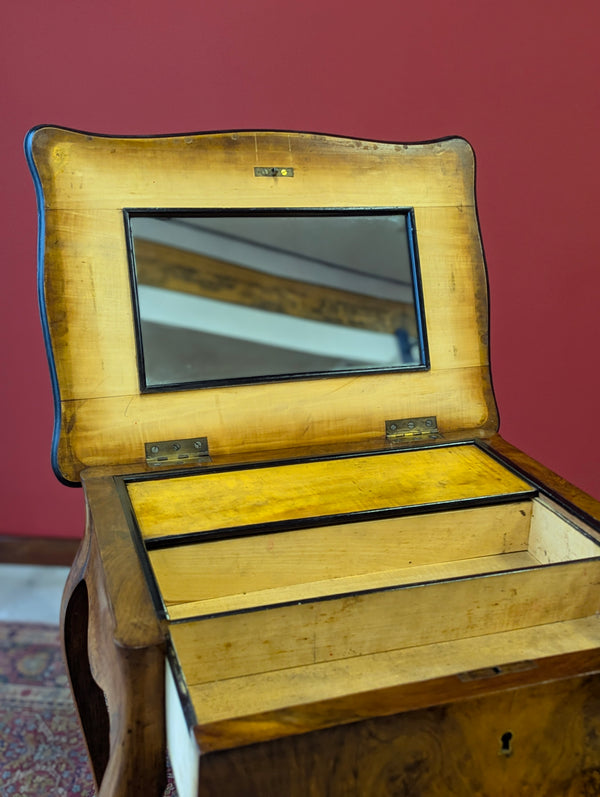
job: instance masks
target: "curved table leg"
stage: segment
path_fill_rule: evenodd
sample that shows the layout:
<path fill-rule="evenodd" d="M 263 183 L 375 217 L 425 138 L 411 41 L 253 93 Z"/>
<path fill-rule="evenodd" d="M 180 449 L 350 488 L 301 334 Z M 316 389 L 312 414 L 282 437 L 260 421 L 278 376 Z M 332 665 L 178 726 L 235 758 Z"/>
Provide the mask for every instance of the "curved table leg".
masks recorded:
<path fill-rule="evenodd" d="M 105 591 L 101 562 L 95 538 L 87 533 L 66 583 L 61 613 L 64 652 L 72 688 L 88 750 L 97 789 L 100 797 L 162 797 L 166 784 L 166 747 L 164 725 L 164 652 L 160 646 L 131 648 L 118 645 L 113 636 L 114 622 Z"/>
<path fill-rule="evenodd" d="M 89 605 L 88 590 L 85 578 L 89 549 L 89 543 L 87 539 L 82 542 L 66 583 L 61 610 L 61 621 L 63 650 L 71 686 L 85 739 L 96 785 L 101 782 L 108 762 L 109 754 L 109 717 L 104 693 L 93 678 L 91 671 L 88 652 L 88 637 Z"/>

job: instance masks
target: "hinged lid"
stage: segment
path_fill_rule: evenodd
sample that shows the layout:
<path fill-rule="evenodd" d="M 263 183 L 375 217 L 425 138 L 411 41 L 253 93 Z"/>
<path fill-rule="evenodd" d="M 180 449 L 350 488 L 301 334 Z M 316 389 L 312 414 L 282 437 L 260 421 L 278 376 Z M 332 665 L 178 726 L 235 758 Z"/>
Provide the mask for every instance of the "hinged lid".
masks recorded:
<path fill-rule="evenodd" d="M 31 130 L 25 147 L 37 188 L 40 224 L 40 305 L 54 380 L 57 411 L 53 457 L 55 470 L 64 481 L 77 482 L 83 466 L 145 462 L 147 443 L 208 438 L 212 455 L 232 455 L 294 447 L 385 440 L 384 420 L 436 417 L 439 433 L 492 434 L 498 417 L 489 381 L 486 277 L 474 199 L 474 159 L 469 143 L 457 138 L 422 144 L 387 144 L 300 133 L 244 132 L 139 138 L 95 136 L 54 127 Z M 325 227 L 330 239 L 345 243 L 348 261 L 314 243 L 325 239 Z M 226 241 L 231 254 L 194 248 L 199 234 L 212 243 Z M 357 229 L 371 228 L 367 245 L 348 224 L 358 220 Z M 264 351 L 270 346 L 274 358 L 263 368 Z M 186 354 L 191 338 L 204 348 Z M 219 339 L 217 359 L 209 342 Z M 256 219 L 262 219 L 260 233 L 254 234 Z M 255 249 L 250 267 L 244 258 Z M 393 271 L 403 263 L 403 277 Z"/>

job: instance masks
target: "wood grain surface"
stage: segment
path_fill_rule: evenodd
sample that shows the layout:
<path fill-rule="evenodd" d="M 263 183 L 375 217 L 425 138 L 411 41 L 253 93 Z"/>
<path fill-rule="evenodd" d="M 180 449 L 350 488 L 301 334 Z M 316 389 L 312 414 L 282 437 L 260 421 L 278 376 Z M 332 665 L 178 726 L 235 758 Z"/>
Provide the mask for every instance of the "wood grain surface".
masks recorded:
<path fill-rule="evenodd" d="M 331 516 L 449 502 L 487 497 L 532 495 L 532 487 L 474 446 L 464 445 L 388 453 L 375 456 L 351 457 L 260 468 L 216 472 L 206 471 L 184 477 L 130 482 L 128 489 L 139 527 L 145 539 L 192 532 L 306 518 Z"/>
<path fill-rule="evenodd" d="M 314 591 L 319 581 L 324 592 L 352 590 L 359 583 L 375 584 L 377 577 L 392 584 L 397 578 L 420 580 L 416 568 L 430 568 L 430 573 L 443 571 L 442 563 L 462 563 L 463 571 L 477 557 L 487 561 L 492 557 L 527 551 L 531 508 L 528 502 L 484 507 L 282 532 L 152 550 L 148 554 L 163 597 L 172 617 L 180 617 L 185 608 L 180 605 L 231 597 L 247 606 L 250 601 L 258 601 L 255 592 L 307 585 Z M 262 604 L 273 602 L 263 595 Z"/>
<path fill-rule="evenodd" d="M 599 610 L 600 560 L 592 559 L 536 569 L 494 573 L 484 576 L 411 585 L 314 600 L 308 598 L 300 603 L 277 605 L 240 614 L 230 613 L 171 623 L 170 632 L 188 683 L 193 684 L 222 678 L 275 670 L 449 640 L 470 637 L 587 616 Z"/>
<path fill-rule="evenodd" d="M 508 678 L 491 694 L 379 718 L 206 755 L 201 758 L 200 797 L 212 795 L 258 797 L 283 794 L 295 797 L 326 794 L 332 797 L 464 797 L 586 797 L 598 794 L 600 779 L 600 748 L 591 742 L 600 734 L 600 680 L 597 675 L 561 679 L 549 664 L 545 672 L 546 682 L 518 688 Z"/>

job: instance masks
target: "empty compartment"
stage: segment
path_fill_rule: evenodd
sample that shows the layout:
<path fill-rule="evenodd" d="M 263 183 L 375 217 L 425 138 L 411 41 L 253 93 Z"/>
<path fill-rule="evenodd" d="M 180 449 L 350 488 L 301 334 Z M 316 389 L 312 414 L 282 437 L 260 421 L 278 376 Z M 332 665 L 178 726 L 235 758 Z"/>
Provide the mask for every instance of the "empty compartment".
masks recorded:
<path fill-rule="evenodd" d="M 421 564 L 360 576 L 364 591 L 340 593 L 335 590 L 348 576 L 331 579 L 326 586 L 310 581 L 298 588 L 304 597 L 297 601 L 266 604 L 249 609 L 202 614 L 170 623 L 174 655 L 172 666 L 183 676 L 184 693 L 195 718 L 196 736 L 203 750 L 219 749 L 301 732 L 305 721 L 325 726 L 422 706 L 430 691 L 417 684 L 488 667 L 500 673 L 504 665 L 519 662 L 516 669 L 534 667 L 528 660 L 592 649 L 600 644 L 600 549 L 597 536 L 590 530 L 578 527 L 542 498 L 526 504 L 480 508 L 431 516 L 396 518 L 399 550 L 409 538 L 426 557 L 438 558 L 438 564 Z M 422 545 L 414 531 L 418 520 L 447 528 L 437 547 L 427 534 Z M 443 562 L 460 539 L 476 556 Z M 494 538 L 497 550 L 481 557 L 480 536 L 493 551 Z M 387 575 L 396 579 L 395 585 L 382 588 L 376 585 Z M 297 572 L 304 573 L 305 555 L 297 557 Z M 181 604 L 182 615 L 190 608 L 197 612 L 200 604 Z M 323 598 L 314 598 L 315 587 L 323 590 Z M 278 590 L 273 587 L 268 596 L 274 600 Z M 458 522 L 451 533 L 451 516 Z M 480 535 L 474 543 L 478 518 Z M 209 598 L 204 607 L 215 607 Z"/>
<path fill-rule="evenodd" d="M 179 619 L 197 614 L 207 614 L 358 591 L 533 565 L 538 561 L 527 551 L 532 508 L 530 500 L 515 503 L 391 518 L 210 541 L 151 550 L 149 556 L 170 619 Z"/>
<path fill-rule="evenodd" d="M 474 446 L 467 445 L 417 451 L 203 474 L 127 485 L 168 620 L 173 649 L 172 665 L 197 721 L 196 735 L 206 750 L 247 743 L 243 739 L 274 738 L 279 734 L 301 732 L 294 711 L 323 712 L 323 726 L 359 718 L 364 694 L 366 716 L 374 710 L 376 690 L 394 689 L 473 669 L 596 647 L 600 640 L 600 544 L 598 535 Z M 163 502 L 169 507 L 168 517 L 153 517 L 153 507 Z M 348 714 L 344 699 L 353 696 Z"/>
<path fill-rule="evenodd" d="M 503 632 L 593 615 L 600 607 L 600 545 L 537 498 L 533 501 L 530 514 L 519 504 L 512 508 L 528 524 L 529 534 L 523 536 L 523 522 L 510 530 L 507 523 L 485 528 L 492 515 L 488 507 L 432 516 L 397 518 L 395 532 L 399 541 L 407 534 L 412 553 L 399 542 L 404 568 L 389 552 L 387 561 L 394 569 L 384 569 L 383 559 L 378 560 L 380 569 L 349 577 L 346 565 L 348 547 L 337 559 L 337 571 L 330 579 L 311 581 L 316 560 L 299 544 L 296 550 L 296 584 L 251 591 L 257 574 L 232 574 L 229 591 L 235 593 L 222 599 L 189 600 L 169 606 L 172 638 L 192 683 L 251 674 Z M 175 565 L 164 570 L 152 552 L 151 556 L 164 599 L 172 597 L 168 586 L 179 580 L 180 595 L 199 595 L 203 588 L 203 568 L 188 577 Z M 480 536 L 487 539 L 490 553 L 483 555 L 477 547 L 453 561 L 453 537 L 461 537 L 467 514 L 473 526 L 480 517 Z M 431 564 L 418 564 L 422 548 L 416 521 L 445 523 L 445 533 L 435 540 L 423 532 Z M 205 548 L 238 545 L 239 539 L 159 552 L 176 557 L 187 553 L 188 562 Z M 277 579 L 277 559 L 263 555 L 261 565 L 256 564 L 260 578 Z M 547 563 L 541 563 L 529 546 L 530 542 L 537 553 L 543 552 Z M 337 528 L 343 549 L 345 527 Z M 293 531 L 291 543 L 301 535 Z M 564 540 L 555 546 L 555 536 Z M 406 559 L 414 555 L 416 565 Z"/>

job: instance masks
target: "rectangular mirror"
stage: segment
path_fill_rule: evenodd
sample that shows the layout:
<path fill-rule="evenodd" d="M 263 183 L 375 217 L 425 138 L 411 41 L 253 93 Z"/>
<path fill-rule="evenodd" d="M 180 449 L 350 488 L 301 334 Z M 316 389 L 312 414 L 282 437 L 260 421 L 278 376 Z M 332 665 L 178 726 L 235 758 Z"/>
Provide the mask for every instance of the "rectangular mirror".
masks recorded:
<path fill-rule="evenodd" d="M 408 209 L 329 210 L 223 211 L 216 212 L 128 210 L 126 215 L 136 316 L 141 388 L 146 391 L 322 376 L 352 372 L 427 368 L 427 358 L 413 213 Z"/>

